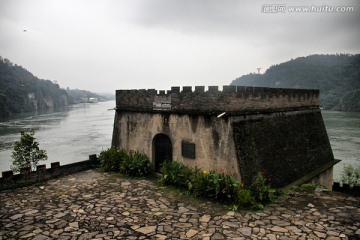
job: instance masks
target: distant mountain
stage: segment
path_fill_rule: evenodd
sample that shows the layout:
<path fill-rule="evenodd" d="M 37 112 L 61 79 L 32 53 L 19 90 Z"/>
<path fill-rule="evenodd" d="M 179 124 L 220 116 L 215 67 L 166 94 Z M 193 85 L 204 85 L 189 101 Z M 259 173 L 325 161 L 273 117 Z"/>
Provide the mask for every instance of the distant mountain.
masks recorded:
<path fill-rule="evenodd" d="M 264 74 L 252 74 L 244 75 L 232 81 L 231 85 L 252 86 L 263 87 L 286 88 L 320 89 L 320 103 L 325 109 L 347 111 L 360 111 L 360 54 L 353 55 L 345 54 L 338 54 L 336 55 L 313 55 L 305 57 L 301 57 L 276 65 L 271 66 Z"/>
<path fill-rule="evenodd" d="M 39 79 L 22 67 L 12 63 L 8 59 L 0 57 L 0 119 L 7 117 L 15 113 L 31 112 L 37 110 L 43 110 L 56 107 L 65 106 L 68 104 L 66 91 L 56 84 L 49 80 L 45 80 Z"/>
<path fill-rule="evenodd" d="M 69 104 L 78 103 L 80 98 L 96 98 L 100 101 L 112 100 L 115 97 L 96 94 L 82 90 L 66 90 L 61 88 L 58 84 L 48 80 L 39 79 L 26 69 L 13 63 L 9 60 L 0 56 L 0 119 L 3 119 L 17 113 L 31 112 L 38 110 L 44 110 L 66 106 Z"/>
<path fill-rule="evenodd" d="M 93 93 L 89 91 L 76 89 L 71 89 L 67 88 L 66 91 L 68 95 L 68 100 L 69 104 L 75 104 L 79 103 L 88 102 L 90 98 L 94 98 L 98 99 L 99 102 L 113 100 L 115 99 L 115 95 L 113 94 L 101 94 Z"/>

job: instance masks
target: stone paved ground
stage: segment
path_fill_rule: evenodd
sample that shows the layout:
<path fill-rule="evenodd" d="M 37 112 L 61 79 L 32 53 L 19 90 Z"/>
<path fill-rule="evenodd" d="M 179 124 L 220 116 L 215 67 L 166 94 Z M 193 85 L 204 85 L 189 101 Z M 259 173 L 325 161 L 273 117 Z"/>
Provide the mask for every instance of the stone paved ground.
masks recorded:
<path fill-rule="evenodd" d="M 328 192 L 318 192 L 314 194 L 298 192 L 284 197 L 269 206 L 263 211 L 256 212 L 246 211 L 229 212 L 222 206 L 180 195 L 174 191 L 160 187 L 152 182 L 145 180 L 126 179 L 92 170 L 49 181 L 41 185 L 9 190 L 0 192 L 0 239 L 181 239 L 343 239 L 360 239 L 360 198 Z"/>

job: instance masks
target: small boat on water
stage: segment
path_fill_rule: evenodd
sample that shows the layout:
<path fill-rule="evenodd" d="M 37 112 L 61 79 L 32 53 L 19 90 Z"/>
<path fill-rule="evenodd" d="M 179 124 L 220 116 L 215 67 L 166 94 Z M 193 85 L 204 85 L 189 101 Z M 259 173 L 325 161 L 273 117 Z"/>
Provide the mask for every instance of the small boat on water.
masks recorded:
<path fill-rule="evenodd" d="M 98 98 L 89 98 L 88 101 L 90 103 L 98 103 Z"/>

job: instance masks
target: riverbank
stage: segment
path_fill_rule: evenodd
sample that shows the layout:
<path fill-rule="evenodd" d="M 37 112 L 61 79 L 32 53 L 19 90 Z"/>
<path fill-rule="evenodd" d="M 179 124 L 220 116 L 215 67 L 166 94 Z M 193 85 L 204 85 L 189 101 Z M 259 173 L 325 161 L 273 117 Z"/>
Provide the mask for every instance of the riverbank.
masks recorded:
<path fill-rule="evenodd" d="M 281 198 L 260 212 L 242 211 L 231 212 L 223 206 L 181 195 L 177 192 L 162 187 L 148 180 L 128 179 L 94 170 L 90 170 L 48 181 L 42 184 L 18 189 L 0 191 L 0 203 L 2 207 L 0 211 L 0 239 L 55 239 L 192 239 L 326 239 L 360 239 L 360 198 L 333 192 L 325 192 L 319 191 L 314 193 L 296 192 Z"/>

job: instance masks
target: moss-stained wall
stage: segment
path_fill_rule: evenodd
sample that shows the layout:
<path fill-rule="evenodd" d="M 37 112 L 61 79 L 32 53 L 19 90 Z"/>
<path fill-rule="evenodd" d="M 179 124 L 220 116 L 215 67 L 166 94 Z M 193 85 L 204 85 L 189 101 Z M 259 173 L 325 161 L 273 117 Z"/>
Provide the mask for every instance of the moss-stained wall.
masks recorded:
<path fill-rule="evenodd" d="M 271 184 L 275 187 L 282 187 L 293 182 L 311 172 L 334 160 L 333 155 L 321 114 L 320 110 L 312 110 L 310 111 L 303 111 L 265 115 L 258 115 L 250 116 L 246 119 L 239 119 L 234 124 L 234 136 L 241 172 L 242 180 L 249 185 L 258 172 L 262 172 L 267 178 L 271 179 Z"/>
<path fill-rule="evenodd" d="M 162 133 L 167 135 L 172 140 L 173 154 L 173 160 L 182 162 L 191 166 L 197 166 L 207 170 L 217 170 L 221 169 L 238 172 L 237 159 L 235 148 L 235 144 L 233 139 L 232 124 L 228 118 L 218 118 L 214 116 L 191 115 L 185 114 L 153 113 L 125 112 L 117 111 L 114 126 L 113 145 L 118 146 L 127 150 L 137 150 L 143 152 L 149 156 L 154 164 L 154 157 L 153 140 L 156 134 Z M 190 142 L 195 144 L 195 159 L 187 158 L 182 156 L 182 141 Z"/>

